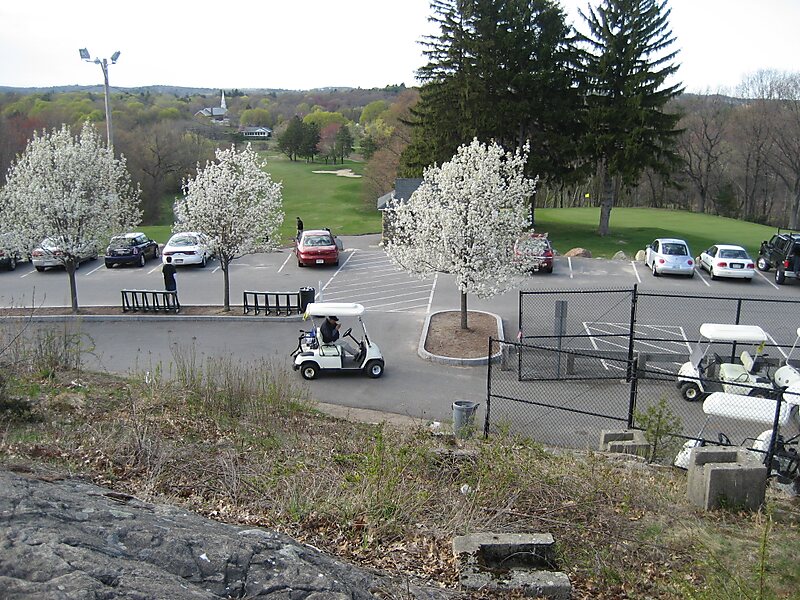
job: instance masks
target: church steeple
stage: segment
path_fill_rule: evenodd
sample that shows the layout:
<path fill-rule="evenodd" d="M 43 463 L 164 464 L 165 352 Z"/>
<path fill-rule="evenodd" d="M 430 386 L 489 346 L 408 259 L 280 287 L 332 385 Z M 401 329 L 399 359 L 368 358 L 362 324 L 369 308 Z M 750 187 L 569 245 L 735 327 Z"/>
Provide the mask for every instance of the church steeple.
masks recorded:
<path fill-rule="evenodd" d="M 227 109 L 225 97 L 224 92 L 224 90 L 222 90 L 221 93 L 221 103 L 220 107 L 223 109 Z"/>

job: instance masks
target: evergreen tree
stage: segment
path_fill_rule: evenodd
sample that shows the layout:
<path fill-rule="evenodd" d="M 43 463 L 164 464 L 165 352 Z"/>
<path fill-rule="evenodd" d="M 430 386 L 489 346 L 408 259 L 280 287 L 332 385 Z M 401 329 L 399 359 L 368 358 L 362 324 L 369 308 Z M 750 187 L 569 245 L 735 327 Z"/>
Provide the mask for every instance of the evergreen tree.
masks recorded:
<path fill-rule="evenodd" d="M 316 122 L 302 123 L 302 130 L 301 147 L 298 154 L 313 162 L 314 158 L 319 152 L 318 146 L 321 139 L 321 133 L 319 125 Z"/>
<path fill-rule="evenodd" d="M 282 135 L 278 137 L 278 148 L 293 161 L 297 160 L 298 154 L 302 154 L 301 150 L 303 146 L 304 124 L 300 117 L 295 115 L 289 123 Z"/>
<path fill-rule="evenodd" d="M 681 84 L 665 85 L 667 78 L 676 72 L 679 65 L 672 62 L 678 52 L 668 50 L 675 40 L 669 27 L 670 11 L 667 0 L 605 0 L 597 9 L 589 6 L 586 13 L 579 11 L 588 29 L 588 34 L 578 33 L 580 48 L 576 69 L 577 78 L 586 103 L 585 120 L 586 128 L 585 151 L 595 164 L 602 179 L 601 215 L 598 234 L 607 235 L 610 215 L 615 195 L 623 185 L 633 185 L 646 167 L 668 177 L 671 167 L 679 160 L 674 148 L 679 131 L 675 128 L 680 116 L 663 112 L 665 105 L 682 92 Z"/>
<path fill-rule="evenodd" d="M 427 165 L 448 161 L 458 146 L 473 139 L 493 140 L 507 148 L 520 148 L 527 142 L 531 148 L 528 173 L 561 179 L 575 167 L 578 129 L 574 115 L 579 105 L 569 69 L 572 58 L 564 12 L 554 0 L 434 0 L 432 21 L 439 25 L 440 33 L 425 41 L 428 63 L 417 72 L 424 84 L 420 91 L 420 101 L 412 112 L 414 128 L 412 142 L 403 155 L 401 175 L 418 176 Z"/>
<path fill-rule="evenodd" d="M 354 139 L 347 125 L 342 125 L 337 132 L 335 139 L 335 145 L 336 153 L 343 164 L 343 162 L 345 157 L 351 153 L 353 149 Z"/>

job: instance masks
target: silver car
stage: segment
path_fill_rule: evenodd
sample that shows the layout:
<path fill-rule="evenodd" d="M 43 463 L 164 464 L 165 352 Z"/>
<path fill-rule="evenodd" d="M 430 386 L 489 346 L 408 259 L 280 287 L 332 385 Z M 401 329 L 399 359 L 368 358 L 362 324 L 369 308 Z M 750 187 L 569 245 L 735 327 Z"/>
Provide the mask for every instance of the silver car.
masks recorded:
<path fill-rule="evenodd" d="M 47 268 L 60 267 L 64 267 L 64 253 L 60 246 L 63 245 L 57 238 L 47 238 L 31 252 L 31 262 L 37 271 L 42 272 Z M 93 244 L 87 244 L 78 251 L 76 269 L 84 262 L 97 259 L 98 255 L 97 247 Z"/>
<path fill-rule="evenodd" d="M 687 243 L 683 240 L 670 238 L 658 238 L 646 247 L 645 254 L 645 265 L 651 269 L 653 276 L 658 276 L 662 274 L 675 274 L 693 277 L 695 265 Z"/>

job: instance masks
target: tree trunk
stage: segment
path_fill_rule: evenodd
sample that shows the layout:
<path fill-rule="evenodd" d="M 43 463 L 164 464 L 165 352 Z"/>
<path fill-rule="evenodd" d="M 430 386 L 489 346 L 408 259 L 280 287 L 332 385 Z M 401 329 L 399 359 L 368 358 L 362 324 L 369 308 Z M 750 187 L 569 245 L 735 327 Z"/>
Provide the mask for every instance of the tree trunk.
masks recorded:
<path fill-rule="evenodd" d="M 603 180 L 602 191 L 600 219 L 598 233 L 601 237 L 609 234 L 609 226 L 610 216 L 614 201 L 613 192 L 613 181 L 608 170 L 607 164 L 604 163 L 602 173 Z"/>
<path fill-rule="evenodd" d="M 72 313 L 78 313 L 78 300 L 75 274 L 76 268 L 76 263 L 72 260 L 65 261 L 65 269 L 68 275 L 70 289 Z"/>
<path fill-rule="evenodd" d="M 467 310 L 467 295 L 464 291 L 461 294 L 461 329 L 468 329 Z"/>
<path fill-rule="evenodd" d="M 229 278 L 229 261 L 225 256 L 220 256 L 220 263 L 221 269 L 223 273 L 224 285 L 224 308 L 225 312 L 230 311 L 230 301 Z"/>

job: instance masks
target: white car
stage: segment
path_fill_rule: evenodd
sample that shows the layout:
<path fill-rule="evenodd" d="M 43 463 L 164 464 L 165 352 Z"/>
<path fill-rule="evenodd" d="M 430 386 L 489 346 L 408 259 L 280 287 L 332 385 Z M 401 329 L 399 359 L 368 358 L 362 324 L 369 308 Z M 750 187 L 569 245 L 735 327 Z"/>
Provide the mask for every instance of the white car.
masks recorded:
<path fill-rule="evenodd" d="M 658 276 L 662 274 L 676 274 L 694 277 L 694 262 L 687 243 L 683 240 L 671 238 L 658 238 L 645 248 L 645 265 L 651 269 L 653 276 Z"/>
<path fill-rule="evenodd" d="M 64 259 L 65 255 L 62 249 L 63 241 L 56 238 L 46 238 L 31 252 L 31 261 L 36 270 L 41 272 L 48 268 L 64 267 Z M 77 252 L 76 261 L 76 269 L 84 262 L 97 259 L 98 255 L 97 247 L 94 244 L 88 243 Z"/>
<path fill-rule="evenodd" d="M 712 280 L 723 277 L 743 279 L 751 281 L 755 274 L 755 264 L 743 247 L 734 245 L 724 245 L 720 244 L 712 246 L 703 252 L 698 259 L 699 267 L 708 271 Z"/>
<path fill-rule="evenodd" d="M 192 265 L 198 265 L 201 267 L 205 267 L 208 261 L 212 258 L 214 253 L 209 240 L 204 234 L 197 232 L 181 232 L 173 235 L 162 249 L 162 262 L 166 263 L 168 257 L 172 258 L 171 263 L 177 266 Z"/>

